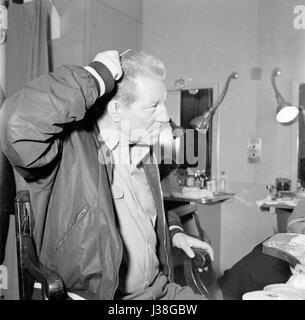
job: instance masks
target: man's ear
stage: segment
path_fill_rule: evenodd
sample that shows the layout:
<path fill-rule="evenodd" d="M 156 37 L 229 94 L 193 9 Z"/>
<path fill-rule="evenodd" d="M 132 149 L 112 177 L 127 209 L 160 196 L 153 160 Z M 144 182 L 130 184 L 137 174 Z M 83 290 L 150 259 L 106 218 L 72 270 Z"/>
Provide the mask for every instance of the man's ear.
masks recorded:
<path fill-rule="evenodd" d="M 109 115 L 110 115 L 113 120 L 113 121 L 118 122 L 121 120 L 120 116 L 121 110 L 120 103 L 116 100 L 112 100 L 108 102 L 107 109 Z"/>

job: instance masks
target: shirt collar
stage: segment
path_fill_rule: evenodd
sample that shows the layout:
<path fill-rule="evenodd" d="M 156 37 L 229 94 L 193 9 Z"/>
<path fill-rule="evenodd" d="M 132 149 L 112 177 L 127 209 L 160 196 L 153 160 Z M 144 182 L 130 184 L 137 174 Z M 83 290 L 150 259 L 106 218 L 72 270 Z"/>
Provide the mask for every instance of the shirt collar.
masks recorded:
<path fill-rule="evenodd" d="M 150 147 L 148 146 L 133 144 L 129 144 L 129 142 L 123 138 L 120 132 L 116 129 L 102 128 L 102 122 L 99 122 L 98 125 L 100 133 L 101 142 L 105 144 L 108 149 L 113 153 L 115 149 L 119 148 L 119 147 L 123 148 L 127 146 L 129 147 L 129 153 L 130 161 L 132 165 L 138 167 L 141 163 L 146 158 L 150 151 Z"/>
<path fill-rule="evenodd" d="M 118 132 L 116 130 L 112 130 L 102 129 L 99 125 L 101 139 L 102 143 L 104 143 L 111 152 L 116 148 L 120 141 Z"/>

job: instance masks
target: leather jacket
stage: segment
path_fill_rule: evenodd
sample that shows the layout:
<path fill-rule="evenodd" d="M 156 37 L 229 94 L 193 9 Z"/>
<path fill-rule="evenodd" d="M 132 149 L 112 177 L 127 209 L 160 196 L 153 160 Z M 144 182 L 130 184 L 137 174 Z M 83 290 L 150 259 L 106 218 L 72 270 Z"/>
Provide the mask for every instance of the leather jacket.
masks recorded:
<path fill-rule="evenodd" d="M 89 115 L 90 107 L 99 108 L 98 89 L 96 81 L 90 73 L 82 67 L 72 66 L 62 66 L 52 73 L 40 77 L 30 82 L 22 91 L 7 99 L 0 113 L 1 145 L 3 151 L 18 173 L 16 177 L 17 190 L 24 188 L 29 189 L 35 221 L 33 232 L 40 261 L 57 272 L 62 276 L 69 291 L 76 292 L 88 299 L 113 299 L 118 283 L 118 274 L 122 256 L 122 243 L 117 227 L 110 185 L 112 176 L 110 163 L 102 164 L 101 157 L 107 159 L 107 150 L 102 149 L 98 137 L 99 131 Z M 160 262 L 160 270 L 172 280 L 171 245 L 164 211 L 157 165 L 147 164 L 144 168 L 155 199 L 157 210 L 156 230 L 158 242 L 157 252 Z"/>

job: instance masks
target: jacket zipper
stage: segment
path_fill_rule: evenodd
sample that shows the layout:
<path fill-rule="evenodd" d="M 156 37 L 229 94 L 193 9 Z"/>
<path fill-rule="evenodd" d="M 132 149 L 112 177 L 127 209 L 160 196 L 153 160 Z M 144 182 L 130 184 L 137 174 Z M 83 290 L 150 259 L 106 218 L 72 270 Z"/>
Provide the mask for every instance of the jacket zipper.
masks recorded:
<path fill-rule="evenodd" d="M 88 204 L 77 216 L 74 222 L 69 231 L 65 233 L 62 239 L 58 242 L 58 246 L 62 246 L 62 245 L 66 239 L 71 233 L 75 227 L 83 217 L 85 215 L 89 208 Z"/>
<path fill-rule="evenodd" d="M 78 215 L 71 229 L 73 229 L 75 225 L 79 223 L 79 222 L 83 217 L 87 211 L 88 209 L 88 204 Z"/>

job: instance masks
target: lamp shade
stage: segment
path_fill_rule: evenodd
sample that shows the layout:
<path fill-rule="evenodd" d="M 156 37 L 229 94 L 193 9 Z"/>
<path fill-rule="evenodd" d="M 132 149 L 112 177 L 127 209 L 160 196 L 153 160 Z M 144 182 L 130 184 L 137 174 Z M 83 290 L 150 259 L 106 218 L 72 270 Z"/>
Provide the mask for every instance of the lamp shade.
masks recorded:
<path fill-rule="evenodd" d="M 205 111 L 203 114 L 192 119 L 190 123 L 193 128 L 199 131 L 203 130 L 204 131 L 208 130 L 210 122 L 211 119 L 213 114 L 209 111 Z"/>
<path fill-rule="evenodd" d="M 298 108 L 292 105 L 289 105 L 288 103 L 285 105 L 279 105 L 277 108 L 276 116 L 276 120 L 281 123 L 288 123 L 292 121 L 298 116 L 299 110 Z"/>
<path fill-rule="evenodd" d="M 273 88 L 275 92 L 275 95 L 277 102 L 278 105 L 276 109 L 276 120 L 281 123 L 288 123 L 292 121 L 298 116 L 299 112 L 299 108 L 293 105 L 289 102 L 287 102 L 279 92 L 277 87 L 275 83 L 275 77 L 277 77 L 281 74 L 281 70 L 277 68 L 275 68 L 272 73 L 271 80 Z"/>

